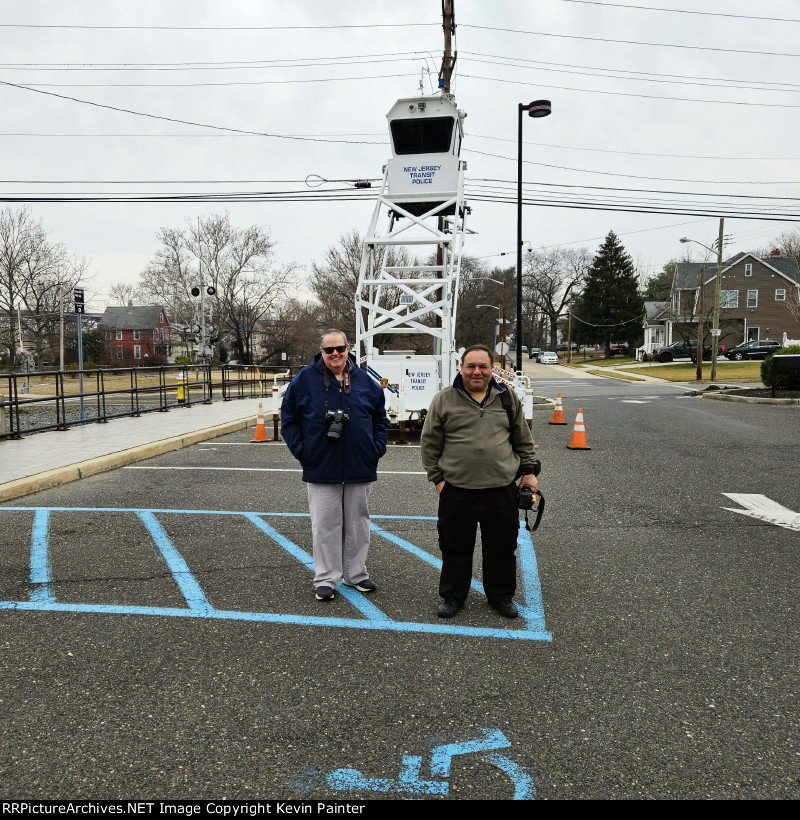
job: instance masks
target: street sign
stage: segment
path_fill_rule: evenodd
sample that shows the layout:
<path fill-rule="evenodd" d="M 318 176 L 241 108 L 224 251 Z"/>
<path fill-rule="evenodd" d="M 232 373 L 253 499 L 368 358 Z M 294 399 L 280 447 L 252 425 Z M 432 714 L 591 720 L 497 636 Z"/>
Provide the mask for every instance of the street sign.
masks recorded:
<path fill-rule="evenodd" d="M 709 334 L 713 337 L 717 337 L 721 336 L 721 329 L 717 328 L 715 329 L 711 329 Z"/>
<path fill-rule="evenodd" d="M 502 356 L 506 355 L 509 351 L 509 346 L 506 342 L 502 342 L 497 343 L 495 347 L 495 351 L 498 355 Z"/>
<path fill-rule="evenodd" d="M 80 288 L 74 288 L 73 292 L 75 308 L 75 314 L 82 314 L 85 312 L 84 295 L 84 289 Z"/>

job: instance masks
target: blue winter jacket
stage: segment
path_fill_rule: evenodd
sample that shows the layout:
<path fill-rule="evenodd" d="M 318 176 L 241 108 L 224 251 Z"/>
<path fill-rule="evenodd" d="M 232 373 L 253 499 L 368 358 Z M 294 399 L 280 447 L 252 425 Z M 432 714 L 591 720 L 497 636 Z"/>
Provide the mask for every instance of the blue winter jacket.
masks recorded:
<path fill-rule="evenodd" d="M 378 460 L 385 454 L 387 443 L 387 420 L 383 390 L 356 363 L 352 354 L 348 358 L 351 380 L 350 395 L 345 394 L 339 381 L 329 372 L 330 382 L 327 391 L 327 411 L 345 410 L 349 417 L 338 440 L 327 437 L 329 425 L 326 419 L 324 373 L 326 369 L 319 352 L 310 365 L 303 368 L 291 382 L 283 398 L 281 409 L 282 435 L 291 452 L 303 467 L 302 481 L 323 484 L 348 484 L 376 482 Z"/>

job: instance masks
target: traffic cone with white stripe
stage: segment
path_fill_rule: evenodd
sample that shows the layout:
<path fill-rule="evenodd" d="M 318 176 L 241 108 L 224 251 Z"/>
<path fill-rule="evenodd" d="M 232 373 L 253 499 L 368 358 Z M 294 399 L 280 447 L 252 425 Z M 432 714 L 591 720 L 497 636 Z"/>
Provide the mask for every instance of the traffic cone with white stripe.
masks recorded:
<path fill-rule="evenodd" d="M 251 440 L 251 443 L 260 443 L 270 441 L 267 437 L 264 419 L 264 415 L 261 401 L 259 402 L 255 438 Z"/>
<path fill-rule="evenodd" d="M 553 416 L 549 423 L 552 425 L 566 425 L 567 423 L 564 418 L 562 400 L 559 392 L 557 396 L 555 408 Z"/>
<path fill-rule="evenodd" d="M 582 409 L 578 408 L 575 423 L 570 443 L 567 445 L 568 449 L 581 450 L 591 450 L 587 442 L 583 414 Z"/>

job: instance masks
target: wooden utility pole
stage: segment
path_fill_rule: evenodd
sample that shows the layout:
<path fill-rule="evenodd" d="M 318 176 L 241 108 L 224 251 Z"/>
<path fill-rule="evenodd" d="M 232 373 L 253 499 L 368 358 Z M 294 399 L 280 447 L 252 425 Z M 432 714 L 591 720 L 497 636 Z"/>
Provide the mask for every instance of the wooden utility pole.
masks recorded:
<path fill-rule="evenodd" d="M 442 9 L 444 40 L 444 49 L 439 78 L 440 89 L 445 93 L 450 93 L 450 86 L 455 60 L 452 51 L 452 41 L 455 31 L 454 0 L 442 0 Z M 444 279 L 444 256 L 441 244 L 437 249 L 436 258 L 436 265 L 440 267 L 440 276 Z M 444 232 L 445 224 L 444 216 L 439 216 L 437 220 L 437 226 L 440 233 Z M 434 340 L 434 353 L 437 353 L 437 342 Z M 455 213 L 454 220 L 459 216 Z M 450 262 L 448 253 L 448 265 Z"/>
<path fill-rule="evenodd" d="M 450 87 L 452 74 L 457 56 L 457 52 L 453 55 L 452 46 L 452 40 L 455 34 L 456 27 L 455 23 L 454 0 L 442 0 L 442 10 L 444 37 L 444 52 L 439 77 L 443 82 L 442 88 L 445 93 L 450 93 Z"/>
<path fill-rule="evenodd" d="M 703 346 L 705 332 L 704 297 L 705 262 L 703 263 L 701 269 L 699 286 L 698 307 L 697 355 L 696 372 L 696 377 L 697 381 L 701 381 L 703 377 Z"/>

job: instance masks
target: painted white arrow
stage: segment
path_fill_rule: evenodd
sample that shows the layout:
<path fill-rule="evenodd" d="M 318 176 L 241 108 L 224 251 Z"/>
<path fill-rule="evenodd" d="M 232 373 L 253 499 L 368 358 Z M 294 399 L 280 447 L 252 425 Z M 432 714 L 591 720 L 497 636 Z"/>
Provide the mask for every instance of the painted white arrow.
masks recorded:
<path fill-rule="evenodd" d="M 800 514 L 784 507 L 766 496 L 758 494 L 721 493 L 740 505 L 746 509 L 730 508 L 722 508 L 730 511 L 745 515 L 785 528 L 796 531 L 800 531 Z"/>

